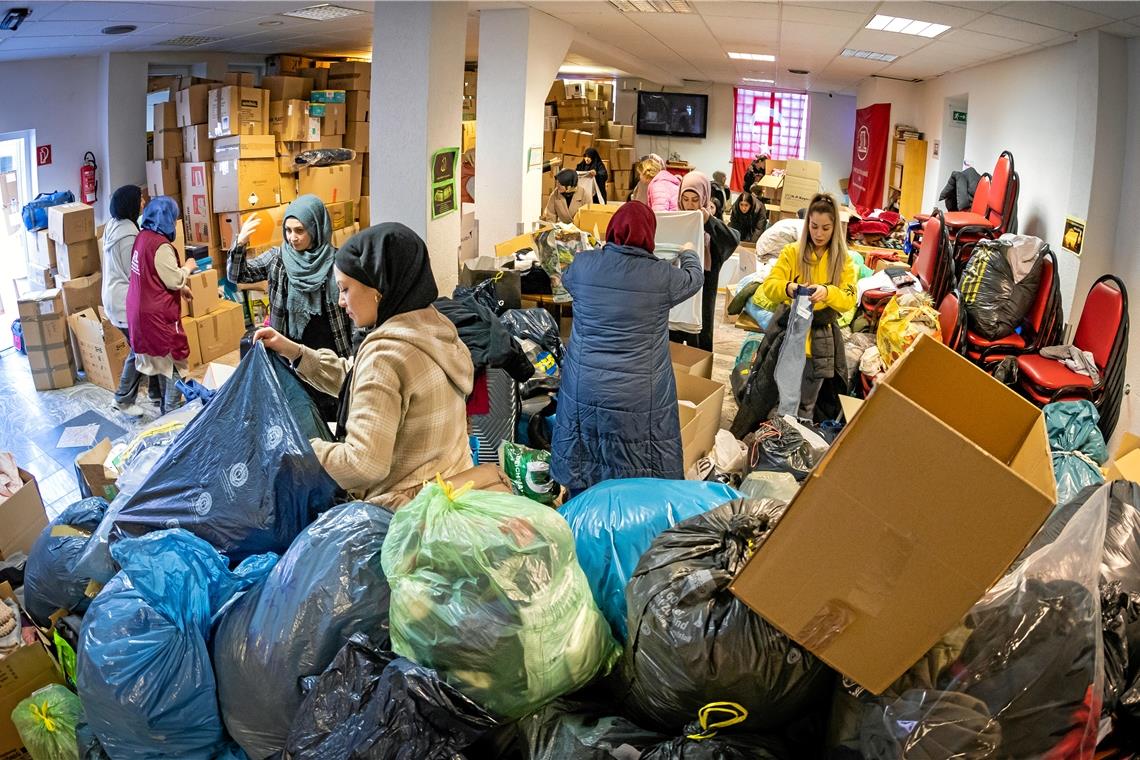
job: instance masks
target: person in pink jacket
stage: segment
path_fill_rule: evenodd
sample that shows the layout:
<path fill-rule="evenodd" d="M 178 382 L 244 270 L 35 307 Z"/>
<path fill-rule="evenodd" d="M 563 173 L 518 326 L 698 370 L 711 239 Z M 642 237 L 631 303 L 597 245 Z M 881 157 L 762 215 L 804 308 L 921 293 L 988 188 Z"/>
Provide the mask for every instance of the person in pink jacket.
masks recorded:
<path fill-rule="evenodd" d="M 680 178 L 665 170 L 664 163 L 655 156 L 650 156 L 641 164 L 641 177 L 647 188 L 647 203 L 653 211 L 678 211 L 678 199 L 681 182 Z"/>

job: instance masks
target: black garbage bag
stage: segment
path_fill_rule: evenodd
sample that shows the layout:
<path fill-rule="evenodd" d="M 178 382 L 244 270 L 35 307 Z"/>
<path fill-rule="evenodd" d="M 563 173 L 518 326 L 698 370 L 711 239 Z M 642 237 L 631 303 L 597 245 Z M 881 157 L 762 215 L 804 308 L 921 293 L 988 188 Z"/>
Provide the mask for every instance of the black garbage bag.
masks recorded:
<path fill-rule="evenodd" d="M 230 734 L 253 760 L 258 760 L 284 748 L 297 709 L 304 699 L 299 679 L 323 673 L 350 635 L 360 632 L 379 642 L 387 639 L 389 587 L 380 564 L 380 553 L 393 514 L 384 508 L 364 502 L 354 502 L 331 509 L 303 531 L 265 579 L 240 598 L 222 617 L 212 641 L 212 655 L 222 716 Z"/>
<path fill-rule="evenodd" d="M 827 700 L 833 680 L 832 671 L 745 606 L 729 590 L 729 585 L 783 513 L 787 505 L 776 501 L 739 499 L 684 521 L 661 533 L 643 556 L 626 589 L 629 639 L 620 670 L 627 689 L 624 702 L 635 723 L 675 735 L 711 702 L 734 702 L 748 714 L 736 730 L 753 734 L 783 726 Z"/>
<path fill-rule="evenodd" d="M 675 738 L 661 744 L 651 747 L 641 754 L 639 760 L 789 760 L 793 757 L 777 741 L 753 735 L 721 735 L 701 740 L 693 739 L 686 735 Z"/>
<path fill-rule="evenodd" d="M 515 382 L 524 382 L 532 377 L 536 369 L 526 354 L 501 321 L 494 311 L 476 298 L 468 297 L 458 298 L 439 298 L 434 303 L 435 307 L 450 321 L 455 325 L 460 338 L 471 354 L 473 363 L 477 372 L 492 368 L 503 368 Z M 483 284 L 475 287 L 476 292 Z M 483 283 L 493 283 L 491 279 Z"/>
<path fill-rule="evenodd" d="M 94 732 L 88 724 L 84 723 L 80 723 L 76 729 L 76 737 L 79 754 L 79 760 L 110 760 Z"/>
<path fill-rule="evenodd" d="M 761 425 L 754 434 L 750 434 L 749 449 L 749 459 L 750 471 L 786 472 L 794 476 L 797 481 L 804 481 L 820 458 L 800 433 L 780 417 L 775 416 Z"/>
<path fill-rule="evenodd" d="M 353 634 L 321 676 L 306 680 L 311 689 L 294 719 L 282 759 L 291 760 L 456 760 L 464 749 L 497 724 L 486 711 L 440 679 L 435 671 L 374 647 L 366 635 Z"/>
<path fill-rule="evenodd" d="M 106 583 L 116 570 L 107 551 L 110 543 L 124 536 L 136 536 L 161 529 L 182 528 L 202 538 L 236 564 L 247 557 L 266 552 L 283 553 L 303 529 L 332 504 L 339 487 L 319 464 L 309 441 L 297 423 L 298 416 L 308 419 L 315 413 L 307 396 L 291 401 L 301 409 L 286 407 L 287 398 L 265 347 L 257 343 L 207 407 L 188 424 L 129 498 L 115 500 L 76 566 L 96 581 Z"/>
<path fill-rule="evenodd" d="M 963 273 L 960 289 L 971 330 L 987 340 L 997 340 L 1012 334 L 1025 319 L 1036 295 L 1042 274 L 1041 255 L 1045 245 L 1040 239 L 1006 234 L 997 240 L 984 240 L 978 243 Z M 1029 267 L 1029 273 L 1020 280 L 1016 279 L 1010 257 L 1026 262 L 1024 266 Z"/>
<path fill-rule="evenodd" d="M 85 593 L 89 579 L 73 574 L 73 564 L 82 553 L 92 533 L 97 529 L 109 505 L 102 497 L 81 499 L 71 505 L 44 529 L 30 550 L 24 572 L 25 608 L 40 627 L 49 627 L 51 615 L 61 608 L 80 615 L 86 610 L 90 600 Z"/>
<path fill-rule="evenodd" d="M 551 353 L 560 367 L 565 356 L 558 323 L 549 312 L 541 308 L 531 308 L 529 309 L 514 309 L 504 312 L 501 316 L 502 323 L 518 339 L 528 339 L 536 343 L 545 350 Z"/>

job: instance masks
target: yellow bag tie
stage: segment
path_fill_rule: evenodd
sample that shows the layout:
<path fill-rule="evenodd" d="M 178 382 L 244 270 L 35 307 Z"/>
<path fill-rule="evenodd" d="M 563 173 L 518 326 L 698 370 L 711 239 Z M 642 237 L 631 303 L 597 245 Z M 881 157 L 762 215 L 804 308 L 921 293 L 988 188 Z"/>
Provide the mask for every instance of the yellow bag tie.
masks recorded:
<path fill-rule="evenodd" d="M 41 721 L 44 725 L 44 729 L 50 733 L 55 733 L 57 729 L 56 721 L 49 715 L 49 703 L 45 702 L 41 705 L 31 704 L 31 709 L 33 716 Z"/>
<path fill-rule="evenodd" d="M 748 717 L 748 711 L 740 704 L 733 702 L 715 702 L 705 705 L 699 712 L 699 721 L 702 731 L 698 733 L 688 735 L 687 738 L 698 741 L 714 737 L 720 729 L 726 728 L 744 722 Z M 718 713 L 730 716 L 725 719 L 710 723 L 710 718 Z"/>
<path fill-rule="evenodd" d="M 454 488 L 450 481 L 443 481 L 441 474 L 437 474 L 436 482 L 441 489 L 448 500 L 453 502 L 457 501 L 469 491 L 474 489 L 475 484 L 474 481 L 469 481 L 464 485 L 458 489 Z"/>

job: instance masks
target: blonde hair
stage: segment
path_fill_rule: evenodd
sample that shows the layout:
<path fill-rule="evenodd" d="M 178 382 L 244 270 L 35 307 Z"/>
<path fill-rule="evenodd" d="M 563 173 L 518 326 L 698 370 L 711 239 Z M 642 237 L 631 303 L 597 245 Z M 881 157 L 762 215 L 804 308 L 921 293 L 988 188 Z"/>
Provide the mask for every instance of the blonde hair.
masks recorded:
<path fill-rule="evenodd" d="M 830 193 L 819 193 L 813 197 L 804 218 L 803 228 L 799 240 L 799 254 L 797 262 L 798 274 L 802 277 L 806 276 L 817 262 L 813 255 L 813 246 L 810 234 L 810 221 L 812 214 L 825 214 L 831 217 L 833 224 L 828 251 L 829 260 L 828 273 L 829 284 L 838 286 L 842 280 L 843 273 L 847 265 L 849 255 L 844 237 L 840 232 L 840 223 L 839 206 L 835 196 Z"/>
<path fill-rule="evenodd" d="M 651 179 L 661 172 L 664 168 L 663 164 L 654 157 L 650 156 L 642 160 L 640 167 L 640 174 L 648 174 Z"/>

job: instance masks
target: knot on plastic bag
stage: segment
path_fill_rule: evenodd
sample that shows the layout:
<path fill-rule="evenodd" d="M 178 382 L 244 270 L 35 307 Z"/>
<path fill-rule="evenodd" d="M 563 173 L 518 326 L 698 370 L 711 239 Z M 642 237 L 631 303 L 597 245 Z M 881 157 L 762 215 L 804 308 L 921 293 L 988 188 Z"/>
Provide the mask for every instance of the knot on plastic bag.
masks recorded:
<path fill-rule="evenodd" d="M 730 556 L 728 566 L 730 570 L 750 557 L 759 546 L 763 538 L 771 526 L 771 517 L 767 515 L 747 514 L 736 514 L 730 518 L 725 536 L 730 550 Z"/>
<path fill-rule="evenodd" d="M 474 489 L 474 481 L 469 481 L 457 490 L 450 481 L 444 481 L 441 474 L 437 474 L 436 483 L 447 500 L 451 502 L 456 502 L 468 492 Z"/>
<path fill-rule="evenodd" d="M 686 727 L 687 738 L 697 741 L 704 740 L 715 737 L 719 730 L 744 722 L 748 717 L 748 710 L 736 702 L 712 702 L 701 708 L 698 714 L 698 722 Z"/>
<path fill-rule="evenodd" d="M 40 704 L 32 704 L 31 711 L 34 717 L 42 723 L 44 730 L 51 733 L 55 733 L 58 728 L 57 722 L 50 714 L 50 704 L 46 701 Z"/>

